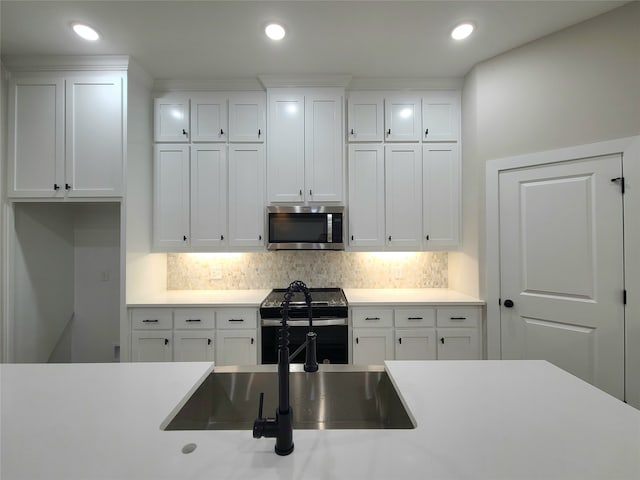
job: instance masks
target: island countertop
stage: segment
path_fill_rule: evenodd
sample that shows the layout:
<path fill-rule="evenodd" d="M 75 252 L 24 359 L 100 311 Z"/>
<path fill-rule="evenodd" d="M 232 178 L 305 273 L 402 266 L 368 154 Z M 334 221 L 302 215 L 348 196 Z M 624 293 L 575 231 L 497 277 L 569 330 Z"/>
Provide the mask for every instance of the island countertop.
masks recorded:
<path fill-rule="evenodd" d="M 395 361 L 385 365 L 418 426 L 412 430 L 294 430 L 295 451 L 285 458 L 273 454 L 274 439 L 253 439 L 250 431 L 162 431 L 159 426 L 214 368 L 210 363 L 76 364 L 64 365 L 1 365 L 0 456 L 0 476 L 3 480 L 142 479 L 391 479 L 640 479 L 640 412 L 544 361 Z M 192 454 L 182 454 L 182 448 L 191 442 L 198 446 Z"/>

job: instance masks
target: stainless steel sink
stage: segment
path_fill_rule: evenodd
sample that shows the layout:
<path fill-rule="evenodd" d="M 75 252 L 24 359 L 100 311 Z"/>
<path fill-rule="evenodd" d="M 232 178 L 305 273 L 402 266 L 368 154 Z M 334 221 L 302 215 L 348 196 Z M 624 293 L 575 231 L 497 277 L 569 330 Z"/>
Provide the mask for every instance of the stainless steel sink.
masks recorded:
<path fill-rule="evenodd" d="M 293 429 L 413 429 L 415 425 L 385 370 L 382 366 L 357 367 L 345 365 L 322 365 L 317 373 L 305 373 L 297 363 L 290 367 L 290 401 L 293 412 Z M 216 367 L 174 416 L 170 416 L 161 427 L 166 430 L 251 430 L 258 411 L 259 394 L 264 391 L 264 416 L 274 417 L 278 401 L 278 382 L 275 364 L 250 367 Z"/>

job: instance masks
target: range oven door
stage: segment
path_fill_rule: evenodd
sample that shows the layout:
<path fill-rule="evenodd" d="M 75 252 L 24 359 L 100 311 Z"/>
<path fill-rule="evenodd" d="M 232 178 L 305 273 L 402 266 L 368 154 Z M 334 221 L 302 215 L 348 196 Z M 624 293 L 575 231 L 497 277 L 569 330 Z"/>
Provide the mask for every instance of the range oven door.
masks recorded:
<path fill-rule="evenodd" d="M 348 330 L 346 324 L 336 325 L 315 326 L 311 329 L 317 334 L 316 345 L 318 363 L 348 364 Z M 267 325 L 263 323 L 261 332 L 262 336 L 262 364 L 277 364 L 278 358 L 279 325 Z M 289 350 L 292 354 L 306 339 L 306 335 L 309 330 L 306 320 L 303 325 L 294 325 L 289 327 Z M 303 349 L 296 357 L 291 359 L 291 363 L 305 363 L 305 350 Z"/>

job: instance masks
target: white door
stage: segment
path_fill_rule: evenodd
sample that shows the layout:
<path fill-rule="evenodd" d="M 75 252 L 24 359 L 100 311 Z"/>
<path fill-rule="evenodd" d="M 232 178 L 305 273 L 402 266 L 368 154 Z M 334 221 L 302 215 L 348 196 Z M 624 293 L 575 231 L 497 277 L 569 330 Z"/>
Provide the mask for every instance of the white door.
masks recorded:
<path fill-rule="evenodd" d="M 383 112 L 383 99 L 379 94 L 363 92 L 352 92 L 349 97 L 347 110 L 348 125 L 347 129 L 348 139 L 351 142 L 373 142 L 382 141 L 384 137 L 383 128 L 384 128 L 383 121 L 384 117 Z"/>
<path fill-rule="evenodd" d="M 65 188 L 70 196 L 115 196 L 122 195 L 122 191 L 125 151 L 124 138 L 124 99 L 122 76 L 105 76 L 93 78 L 71 78 L 66 80 L 66 175 Z"/>
<path fill-rule="evenodd" d="M 190 112 L 191 118 L 191 128 L 190 137 L 192 142 L 226 142 L 228 135 L 227 95 L 212 93 L 201 93 L 192 95 Z"/>
<path fill-rule="evenodd" d="M 230 145 L 229 150 L 229 229 L 230 245 L 246 247 L 259 247 L 264 245 L 265 207 L 265 167 L 264 146 L 260 144 L 246 144 L 242 145 Z"/>
<path fill-rule="evenodd" d="M 225 145 L 210 144 L 205 146 L 201 145 L 191 147 L 190 175 L 191 179 L 190 185 L 191 203 L 190 243 L 192 247 L 219 247 L 226 243 L 227 207 L 227 170 L 226 149 Z"/>
<path fill-rule="evenodd" d="M 255 365 L 257 362 L 257 353 L 256 330 L 218 330 L 216 337 L 216 365 Z"/>
<path fill-rule="evenodd" d="M 214 343 L 214 330 L 189 330 L 185 331 L 175 331 L 173 335 L 174 341 L 174 361 L 188 361 L 192 362 L 199 361 L 214 361 L 215 344 Z"/>
<path fill-rule="evenodd" d="M 394 96 L 385 99 L 385 137 L 387 141 L 411 141 L 416 142 L 421 139 L 421 99 L 418 97 L 408 96 Z"/>
<path fill-rule="evenodd" d="M 460 120 L 459 116 L 460 108 L 459 92 L 449 91 L 441 92 L 430 92 L 422 98 L 422 129 L 423 141 L 428 142 L 457 142 L 459 138 L 459 126 Z"/>
<path fill-rule="evenodd" d="M 387 245 L 391 247 L 404 248 L 420 248 L 422 244 L 422 162 L 420 153 L 421 145 L 385 145 L 385 167 L 386 209 L 385 214 Z"/>
<path fill-rule="evenodd" d="M 423 179 L 423 238 L 426 248 L 434 248 L 457 247 L 459 242 L 460 202 L 460 163 L 459 150 L 456 143 L 423 144 L 423 161 L 422 165 Z"/>
<path fill-rule="evenodd" d="M 335 94 L 320 94 L 308 95 L 305 100 L 305 183 L 306 187 L 305 196 L 308 201 L 319 202 L 337 202 L 343 200 L 343 178 L 344 174 L 342 128 L 342 96 Z"/>
<path fill-rule="evenodd" d="M 293 93 L 272 93 L 269 98 L 268 121 L 269 128 L 268 151 L 268 174 L 269 202 L 300 202 L 304 200 L 303 192 L 304 186 L 304 156 L 305 152 L 304 137 L 304 96 Z"/>
<path fill-rule="evenodd" d="M 500 261 L 502 358 L 507 359 L 545 359 L 619 398 L 623 398 L 624 380 L 624 339 L 622 194 L 618 179 L 622 173 L 622 155 L 615 155 L 506 171 L 499 175 L 500 211 Z"/>
<path fill-rule="evenodd" d="M 170 248 L 186 249 L 188 245 L 189 225 L 189 149 L 188 145 L 162 144 L 156 144 L 154 155 L 154 196 L 153 219 L 153 246 L 160 249 Z"/>
<path fill-rule="evenodd" d="M 231 95 L 229 99 L 229 142 L 264 142 L 266 132 L 265 128 L 266 114 L 265 116 L 266 104 L 265 93 L 244 93 Z"/>
<path fill-rule="evenodd" d="M 157 142 L 189 142 L 189 123 L 190 119 L 189 110 L 189 98 L 184 95 L 171 95 L 154 99 L 154 140 Z"/>
<path fill-rule="evenodd" d="M 48 197 L 61 196 L 64 191 L 64 80 L 60 78 L 16 78 L 9 81 L 8 118 L 9 131 L 8 136 L 8 196 L 13 197 Z"/>
<path fill-rule="evenodd" d="M 385 246 L 384 236 L 385 232 L 384 217 L 385 204 L 384 199 L 384 151 L 382 145 L 371 145 L 358 144 L 349 146 L 348 168 L 349 172 L 349 245 L 357 247 Z"/>

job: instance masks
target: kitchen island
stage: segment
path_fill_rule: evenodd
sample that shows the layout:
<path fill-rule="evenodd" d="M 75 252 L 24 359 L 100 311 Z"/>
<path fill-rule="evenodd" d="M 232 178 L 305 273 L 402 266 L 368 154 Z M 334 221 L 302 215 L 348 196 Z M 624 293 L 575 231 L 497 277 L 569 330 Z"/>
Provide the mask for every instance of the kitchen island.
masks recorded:
<path fill-rule="evenodd" d="M 273 454 L 274 439 L 253 439 L 250 431 L 162 431 L 159 426 L 178 408 L 212 370 L 212 363 L 71 364 L 67 365 L 1 365 L 0 479 L 77 479 L 351 479 L 640 479 L 640 412 L 544 361 L 387 361 L 387 369 L 417 426 L 410 430 L 294 430 L 295 451 L 285 458 Z M 181 453 L 188 443 L 197 446 L 191 454 Z"/>

